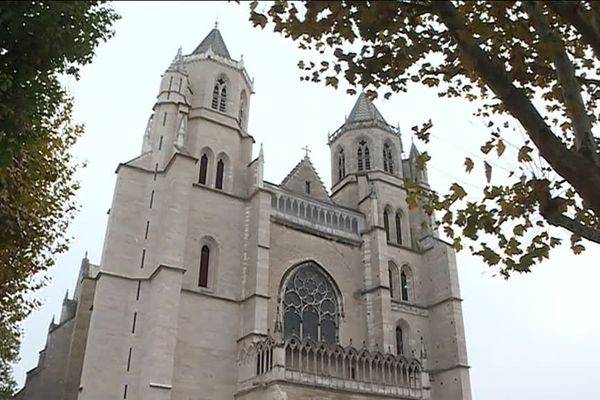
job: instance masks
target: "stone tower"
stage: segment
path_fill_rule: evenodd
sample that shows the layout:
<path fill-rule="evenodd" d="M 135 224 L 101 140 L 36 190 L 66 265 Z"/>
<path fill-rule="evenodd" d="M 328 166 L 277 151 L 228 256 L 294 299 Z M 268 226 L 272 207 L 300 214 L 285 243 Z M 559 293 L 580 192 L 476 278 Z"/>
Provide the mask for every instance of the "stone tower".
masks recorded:
<path fill-rule="evenodd" d="M 370 100 L 361 94 L 345 123 L 329 139 L 333 187 L 328 192 L 307 154 L 278 185 L 263 180 L 263 153 L 252 159 L 253 138 L 247 131 L 252 82 L 241 62 L 232 58 L 219 31 L 215 27 L 190 55 L 179 51 L 161 79 L 158 95 L 145 131 L 141 155 L 117 167 L 117 179 L 99 270 L 84 278 L 92 282 L 83 307 L 77 294 L 69 316 L 78 323 L 76 357 L 61 389 L 65 399 L 204 400 L 267 400 L 319 398 L 364 400 L 399 399 L 471 400 L 456 263 L 451 247 L 436 237 L 429 217 L 406 207 L 404 178 L 427 186 L 426 172 L 416 169 L 417 148 L 404 160 L 399 130 L 389 125 Z M 42 399 L 51 379 L 40 380 L 35 389 L 23 388 L 28 400 Z M 40 367 L 36 373 L 63 377 L 65 372 Z"/>

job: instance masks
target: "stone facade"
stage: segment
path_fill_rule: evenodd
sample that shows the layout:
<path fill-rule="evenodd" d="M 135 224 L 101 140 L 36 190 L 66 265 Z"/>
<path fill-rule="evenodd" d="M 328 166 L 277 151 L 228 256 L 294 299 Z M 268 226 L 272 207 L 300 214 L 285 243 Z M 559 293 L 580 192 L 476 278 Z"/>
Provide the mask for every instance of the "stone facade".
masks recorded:
<path fill-rule="evenodd" d="M 252 160 L 253 139 L 247 131 L 252 82 L 240 61 L 232 60 L 219 31 L 215 28 L 189 56 L 179 52 L 161 79 L 159 93 L 144 136 L 142 155 L 119 166 L 99 272 L 80 280 L 94 283 L 75 295 L 76 314 L 50 330 L 48 353 L 54 345 L 55 368 L 42 355 L 39 367 L 32 371 L 19 398 L 37 400 L 36 387 L 46 391 L 46 399 L 104 400 L 109 399 L 161 400 L 214 399 L 405 399 L 470 400 L 471 396 L 456 261 L 451 247 L 437 238 L 430 216 L 406 206 L 405 178 L 428 186 L 426 172 L 416 169 L 417 148 L 404 160 L 399 130 L 389 125 L 367 97 L 361 94 L 345 123 L 330 136 L 332 187 L 328 192 L 307 155 L 279 185 L 263 181 L 264 153 Z M 48 377 L 33 378 L 38 369 Z"/>

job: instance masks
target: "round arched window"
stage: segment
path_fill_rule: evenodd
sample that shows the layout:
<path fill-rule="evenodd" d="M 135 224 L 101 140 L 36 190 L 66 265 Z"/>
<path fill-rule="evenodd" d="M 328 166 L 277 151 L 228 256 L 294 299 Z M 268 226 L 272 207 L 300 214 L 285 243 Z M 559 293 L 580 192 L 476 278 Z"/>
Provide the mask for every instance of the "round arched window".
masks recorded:
<path fill-rule="evenodd" d="M 296 335 L 302 338 L 310 338 L 317 341 L 324 341 L 328 343 L 336 343 L 339 311 L 338 307 L 338 299 L 333 286 L 320 267 L 310 261 L 298 267 L 287 281 L 282 300 L 284 337 L 287 338 Z"/>

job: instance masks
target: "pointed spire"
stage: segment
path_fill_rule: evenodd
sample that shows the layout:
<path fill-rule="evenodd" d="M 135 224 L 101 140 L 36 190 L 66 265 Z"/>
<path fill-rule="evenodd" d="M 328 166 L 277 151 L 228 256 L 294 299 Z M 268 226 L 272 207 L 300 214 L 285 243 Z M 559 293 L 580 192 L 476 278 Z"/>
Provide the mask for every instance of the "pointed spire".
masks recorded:
<path fill-rule="evenodd" d="M 420 153 L 417 148 L 414 142 L 414 139 L 413 139 L 410 150 L 409 154 L 409 158 L 414 159 L 420 155 Z"/>
<path fill-rule="evenodd" d="M 382 122 L 387 125 L 386 121 L 378 110 L 364 92 L 361 92 L 357 99 L 357 100 L 347 119 L 347 123 L 356 122 Z"/>
<path fill-rule="evenodd" d="M 64 299 L 62 300 L 64 301 L 68 300 L 69 292 L 69 291 L 67 288 Z"/>
<path fill-rule="evenodd" d="M 375 127 L 396 135 L 400 132 L 391 125 L 387 123 L 379 111 L 364 92 L 361 92 L 358 97 L 349 115 L 346 116 L 343 125 L 335 131 L 333 135 L 329 136 L 329 143 L 330 143 L 345 132 L 353 130 L 370 128 Z"/>
<path fill-rule="evenodd" d="M 193 54 L 201 54 L 206 52 L 211 49 L 214 54 L 230 59 L 232 59 L 219 30 L 218 29 L 218 22 L 215 23 L 215 28 L 209 32 L 209 33 L 202 41 L 192 53 Z"/>
<path fill-rule="evenodd" d="M 263 144 L 261 141 L 260 145 L 259 156 L 258 154 L 259 159 L 263 160 L 264 159 L 264 155 Z"/>

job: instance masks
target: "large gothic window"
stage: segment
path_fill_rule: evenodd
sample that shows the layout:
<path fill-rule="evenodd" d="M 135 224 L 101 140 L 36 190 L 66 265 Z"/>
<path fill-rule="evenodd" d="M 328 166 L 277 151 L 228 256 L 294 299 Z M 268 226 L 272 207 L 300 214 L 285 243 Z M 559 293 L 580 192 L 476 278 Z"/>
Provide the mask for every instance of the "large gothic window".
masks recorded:
<path fill-rule="evenodd" d="M 226 111 L 227 91 L 225 78 L 219 78 L 216 83 L 213 89 L 213 93 L 211 105 L 212 108 L 219 111 L 224 112 Z"/>
<path fill-rule="evenodd" d="M 337 332 L 339 313 L 337 296 L 333 286 L 318 266 L 312 262 L 308 262 L 297 268 L 286 284 L 282 299 L 284 334 L 285 338 L 296 335 L 304 339 L 308 337 L 316 341 L 323 341 L 334 344 L 337 340 Z"/>
<path fill-rule="evenodd" d="M 365 140 L 361 140 L 358 147 L 357 151 L 358 171 L 369 170 L 370 168 L 370 154 L 369 149 Z"/>
<path fill-rule="evenodd" d="M 384 170 L 392 174 L 394 173 L 394 165 L 392 149 L 388 143 L 385 143 L 383 147 L 383 154 Z"/>

